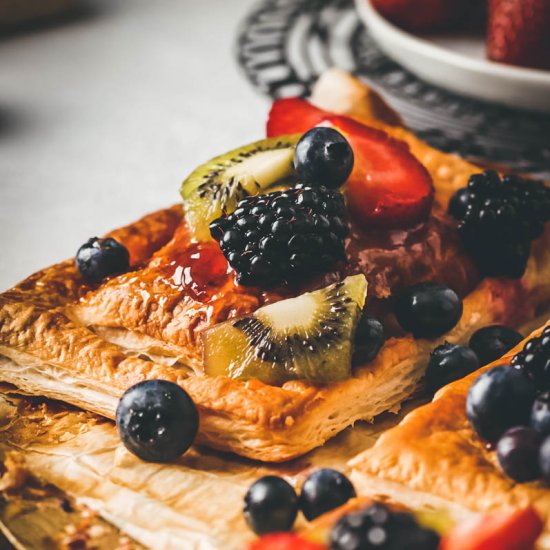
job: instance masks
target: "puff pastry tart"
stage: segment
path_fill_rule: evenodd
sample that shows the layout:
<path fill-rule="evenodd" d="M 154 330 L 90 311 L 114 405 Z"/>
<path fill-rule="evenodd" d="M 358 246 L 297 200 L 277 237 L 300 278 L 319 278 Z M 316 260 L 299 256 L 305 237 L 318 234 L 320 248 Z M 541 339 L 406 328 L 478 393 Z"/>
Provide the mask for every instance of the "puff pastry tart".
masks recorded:
<path fill-rule="evenodd" d="M 528 341 L 542 334 L 544 327 L 537 330 L 528 338 L 500 359 L 484 367 L 478 371 L 441 389 L 432 402 L 409 413 L 400 424 L 386 432 L 380 437 L 374 446 L 356 457 L 350 462 L 354 484 L 360 493 L 385 495 L 415 506 L 427 505 L 454 510 L 486 512 L 506 508 L 517 508 L 532 506 L 545 521 L 544 549 L 548 547 L 549 542 L 548 536 L 550 524 L 550 488 L 540 479 L 520 483 L 509 477 L 503 468 L 494 446 L 478 436 L 467 418 L 466 403 L 469 390 L 474 382 L 484 373 L 500 365 L 506 365 L 505 369 L 512 369 L 509 365 Z M 513 410 L 519 406 L 516 400 L 508 405 Z"/>
<path fill-rule="evenodd" d="M 363 123 L 371 127 L 365 132 L 415 156 L 431 176 L 435 190 L 434 206 L 427 218 L 404 229 L 379 227 L 387 220 L 375 208 L 371 213 L 379 224 L 372 229 L 352 232 L 346 243 L 347 264 L 339 271 L 328 272 L 322 280 L 306 281 L 308 291 L 358 273 L 365 275 L 369 285 L 366 307 L 374 316 L 386 315 L 390 336 L 374 360 L 355 367 L 350 377 L 321 385 L 295 376 L 276 385 L 257 379 L 204 374 L 201 337 L 207 329 L 227 320 L 247 316 L 266 305 L 299 293 L 296 288 L 263 289 L 236 283 L 216 242 L 198 242 L 190 232 L 191 216 L 183 215 L 181 205 L 158 211 L 109 234 L 130 252 L 130 271 L 93 284 L 86 283 L 71 260 L 46 268 L 0 296 L 0 354 L 6 358 L 0 371 L 0 380 L 14 385 L 29 393 L 50 396 L 114 419 L 119 396 L 130 386 L 146 379 L 165 379 L 181 385 L 195 401 L 200 417 L 199 443 L 264 461 L 284 461 L 315 448 L 358 420 L 371 420 L 383 411 L 394 411 L 418 389 L 432 348 L 445 340 L 461 343 L 483 325 L 498 323 L 516 326 L 532 318 L 550 297 L 550 231 L 539 232 L 532 244 L 524 276 L 512 278 L 481 277 L 474 261 L 461 244 L 454 220 L 446 213 L 448 200 L 480 169 L 455 156 L 442 153 L 426 145 L 398 124 L 398 119 L 366 87 L 345 74 L 333 72 L 322 78 L 312 97 L 318 105 L 356 118 L 345 125 Z M 398 289 L 425 281 L 436 281 L 452 288 L 463 299 L 462 319 L 449 331 L 432 339 L 414 338 L 396 327 L 387 311 L 388 298 Z"/>

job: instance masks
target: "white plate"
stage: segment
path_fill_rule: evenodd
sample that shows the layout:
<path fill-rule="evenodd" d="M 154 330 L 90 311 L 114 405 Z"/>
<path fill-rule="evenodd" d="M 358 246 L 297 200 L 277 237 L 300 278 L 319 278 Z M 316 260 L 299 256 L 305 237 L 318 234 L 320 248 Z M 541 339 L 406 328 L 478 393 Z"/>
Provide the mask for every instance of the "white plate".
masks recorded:
<path fill-rule="evenodd" d="M 382 51 L 397 62 L 425 81 L 457 93 L 521 108 L 532 109 L 550 112 L 550 71 L 522 68 L 492 62 L 486 59 L 484 41 L 482 37 L 476 38 L 470 35 L 453 33 L 445 35 L 415 36 L 395 26 L 380 15 L 371 5 L 370 0 L 355 0 L 358 13 Z"/>

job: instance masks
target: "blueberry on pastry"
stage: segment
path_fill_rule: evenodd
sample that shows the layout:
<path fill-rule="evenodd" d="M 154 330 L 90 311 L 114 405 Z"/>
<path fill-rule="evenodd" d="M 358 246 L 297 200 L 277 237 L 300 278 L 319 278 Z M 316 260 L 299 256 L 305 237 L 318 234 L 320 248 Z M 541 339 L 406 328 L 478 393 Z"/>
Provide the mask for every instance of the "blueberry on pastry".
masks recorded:
<path fill-rule="evenodd" d="M 127 271 L 129 267 L 129 252 L 125 246 L 112 238 L 108 238 L 102 239 L 95 237 L 90 239 L 78 249 L 76 256 L 76 264 L 81 275 L 88 282 L 95 283 L 99 283 L 106 277 Z"/>
<path fill-rule="evenodd" d="M 479 329 L 472 334 L 469 343 L 469 347 L 475 352 L 482 366 L 494 361 L 500 358 L 508 351 L 513 348 L 523 340 L 523 336 L 517 331 L 509 327 L 501 325 L 491 325 Z"/>
<path fill-rule="evenodd" d="M 118 405 L 116 413 L 117 427 L 122 441 L 128 450 L 143 460 L 154 462 L 170 462 L 182 455 L 193 443 L 199 427 L 198 412 L 191 398 L 180 386 L 166 380 L 148 380 L 134 385 L 125 392 Z"/>
<path fill-rule="evenodd" d="M 411 333 L 418 338 L 434 338 L 442 335 L 451 330 L 459 321 L 463 312 L 463 305 L 461 299 L 454 290 L 444 285 L 432 282 L 423 282 L 405 289 L 397 295 L 394 305 L 394 312 L 399 323 L 403 329 Z"/>
<path fill-rule="evenodd" d="M 302 136 L 296 146 L 294 157 L 294 166 L 299 177 L 303 182 L 334 188 L 340 187 L 348 178 L 352 170 L 354 162 L 354 153 L 347 140 L 336 129 L 325 127 L 317 127 L 311 129 Z"/>
<path fill-rule="evenodd" d="M 478 379 L 473 383 L 468 393 L 466 408 L 467 417 L 475 431 L 481 438 L 491 442 L 497 441 L 507 429 L 516 426 L 527 425 L 535 397 L 535 388 L 532 382 L 520 372 L 508 366 L 497 366 L 480 375 Z"/>
<path fill-rule="evenodd" d="M 525 426 L 518 426 L 508 429 L 499 440 L 497 444 L 497 455 L 499 463 L 503 470 L 509 477 L 518 482 L 523 482 L 532 481 L 538 479 L 541 474 L 539 462 L 539 452 L 542 440 L 541 436 L 535 429 Z"/>
<path fill-rule="evenodd" d="M 281 477 L 269 475 L 258 479 L 248 490 L 244 499 L 244 516 L 248 525 L 256 534 L 261 535 L 267 533 L 289 531 L 292 527 L 298 513 L 298 498 L 292 486 Z"/>
<path fill-rule="evenodd" d="M 463 377 L 473 372 L 479 368 L 479 360 L 475 352 L 466 346 L 462 346 L 447 342 L 435 348 L 431 353 L 426 372 L 426 385 L 429 393 L 432 394 L 445 385 L 453 381 Z"/>
<path fill-rule="evenodd" d="M 310 474 L 303 484 L 301 490 L 299 500 L 300 508 L 307 520 L 311 521 L 319 516 L 344 504 L 357 495 L 353 486 L 346 476 L 337 470 L 326 468 L 316 470 Z"/>

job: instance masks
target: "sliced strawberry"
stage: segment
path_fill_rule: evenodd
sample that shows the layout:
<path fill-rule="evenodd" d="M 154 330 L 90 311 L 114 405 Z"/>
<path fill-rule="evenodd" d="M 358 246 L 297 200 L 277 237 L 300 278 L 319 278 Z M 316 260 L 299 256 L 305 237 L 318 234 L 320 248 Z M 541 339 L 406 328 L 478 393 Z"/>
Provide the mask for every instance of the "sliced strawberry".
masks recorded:
<path fill-rule="evenodd" d="M 326 546 L 314 543 L 306 540 L 292 533 L 276 533 L 263 536 L 262 538 L 250 545 L 248 550 L 327 550 Z"/>
<path fill-rule="evenodd" d="M 550 68 L 550 2 L 546 0 L 489 0 L 488 34 L 487 39 L 487 54 L 490 59 L 505 63 L 538 68 Z"/>
<path fill-rule="evenodd" d="M 404 28 L 415 31 L 427 31 L 438 30 L 449 27 L 458 21 L 467 12 L 469 0 L 372 0 L 372 4 L 382 15 L 395 24 Z"/>
<path fill-rule="evenodd" d="M 406 143 L 393 138 L 383 131 L 367 126 L 347 117 L 336 115 L 322 110 L 299 98 L 277 100 L 272 107 L 267 125 L 268 137 L 293 133 L 303 133 L 315 126 L 332 126 L 343 134 L 349 142 L 354 152 L 355 158 L 354 168 L 346 184 L 349 208 L 355 219 L 364 226 L 405 227 L 423 220 L 429 215 L 433 201 L 434 188 L 430 175 L 424 167 L 411 153 Z"/>
<path fill-rule="evenodd" d="M 441 542 L 440 550 L 533 550 L 536 541 L 543 529 L 543 522 L 534 509 L 530 507 L 512 512 L 496 512 L 489 515 L 483 515 L 462 523 L 451 531 Z"/>

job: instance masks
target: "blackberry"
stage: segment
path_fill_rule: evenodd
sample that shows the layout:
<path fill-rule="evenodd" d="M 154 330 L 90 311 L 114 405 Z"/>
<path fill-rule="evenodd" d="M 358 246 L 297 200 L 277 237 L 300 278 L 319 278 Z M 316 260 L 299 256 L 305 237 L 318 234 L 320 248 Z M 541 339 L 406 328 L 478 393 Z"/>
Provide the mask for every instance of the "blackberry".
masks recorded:
<path fill-rule="evenodd" d="M 530 243 L 544 232 L 544 223 L 550 220 L 550 190 L 540 182 L 525 180 L 516 176 L 509 175 L 502 178 L 494 171 L 488 170 L 482 173 L 471 175 L 467 187 L 460 190 L 454 195 L 449 204 L 449 213 L 459 221 L 458 228 L 463 244 L 478 266 L 482 275 L 520 278 L 524 273 L 530 252 Z"/>
<path fill-rule="evenodd" d="M 334 267 L 337 262 L 345 258 L 344 240 L 349 232 L 346 207 L 342 195 L 336 190 L 299 184 L 294 188 L 284 191 L 248 197 L 240 201 L 232 214 L 220 216 L 210 224 L 211 235 L 219 244 L 230 265 L 236 270 L 239 284 L 267 287 L 299 280 L 315 273 L 324 272 Z"/>
<path fill-rule="evenodd" d="M 550 390 L 550 326 L 547 326 L 539 337 L 532 338 L 524 345 L 523 350 L 516 354 L 511 361 L 513 367 L 525 373 L 534 383 L 537 390 L 542 392 Z"/>
<path fill-rule="evenodd" d="M 382 504 L 376 503 L 360 511 L 349 513 L 341 518 L 332 529 L 330 535 L 330 550 L 436 550 L 439 545 L 439 536 L 434 531 L 421 527 L 413 516 L 407 513 L 393 511 Z"/>

